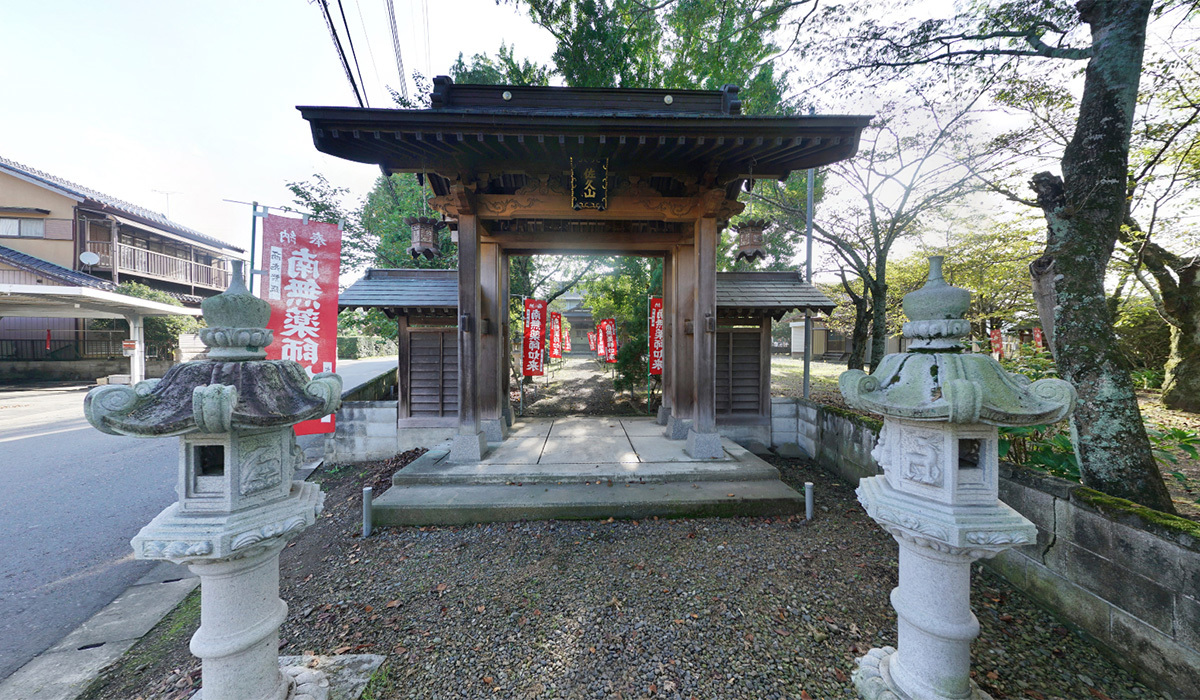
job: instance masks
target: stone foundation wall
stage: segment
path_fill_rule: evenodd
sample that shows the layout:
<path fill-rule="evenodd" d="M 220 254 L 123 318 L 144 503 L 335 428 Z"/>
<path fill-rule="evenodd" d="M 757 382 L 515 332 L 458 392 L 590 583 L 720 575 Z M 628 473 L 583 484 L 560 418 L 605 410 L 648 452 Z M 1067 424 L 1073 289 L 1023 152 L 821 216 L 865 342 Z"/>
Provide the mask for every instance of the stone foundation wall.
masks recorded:
<path fill-rule="evenodd" d="M 50 361 L 0 361 L 0 381 L 88 381 L 93 382 L 98 378 L 110 375 L 128 375 L 130 371 L 129 358 Z M 161 378 L 174 363 L 167 360 L 147 360 L 146 365 L 146 378 Z"/>
<path fill-rule="evenodd" d="M 1079 485 L 1023 468 L 1001 465 L 1000 498 L 1038 526 L 1037 543 L 1010 550 L 985 563 L 1017 587 L 1094 638 L 1103 650 L 1149 685 L 1176 698 L 1200 698 L 1200 526 L 1104 496 Z M 772 399 L 772 446 L 797 445 L 822 465 L 851 483 L 880 472 L 871 455 L 879 423 L 800 399 Z"/>
<path fill-rule="evenodd" d="M 336 416 L 336 431 L 331 439 L 326 441 L 325 458 L 333 462 L 347 462 L 366 461 L 391 457 L 400 451 L 397 436 L 397 401 L 348 401 L 343 403 Z"/>

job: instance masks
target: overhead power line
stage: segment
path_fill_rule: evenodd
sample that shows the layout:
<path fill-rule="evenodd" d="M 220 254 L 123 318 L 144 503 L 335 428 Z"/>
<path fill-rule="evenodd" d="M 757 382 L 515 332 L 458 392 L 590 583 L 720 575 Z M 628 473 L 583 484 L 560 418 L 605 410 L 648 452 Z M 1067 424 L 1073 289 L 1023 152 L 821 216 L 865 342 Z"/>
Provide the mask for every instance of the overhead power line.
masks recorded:
<path fill-rule="evenodd" d="M 406 77 L 395 15 L 393 0 L 385 0 L 391 32 L 397 68 L 400 81 L 400 93 L 406 101 L 409 97 Z"/>
<path fill-rule="evenodd" d="M 350 51 L 358 77 L 358 83 L 361 88 L 361 102 L 360 106 L 369 106 L 369 101 L 366 94 L 365 87 L 365 82 L 362 77 L 360 65 L 357 56 L 352 37 L 346 17 L 342 0 L 336 0 L 345 30 L 346 36 Z"/>
<path fill-rule="evenodd" d="M 337 32 L 330 13 L 327 0 L 317 0 L 317 3 L 320 7 L 338 55 L 359 107 L 365 107 L 366 105 L 348 61 Z"/>

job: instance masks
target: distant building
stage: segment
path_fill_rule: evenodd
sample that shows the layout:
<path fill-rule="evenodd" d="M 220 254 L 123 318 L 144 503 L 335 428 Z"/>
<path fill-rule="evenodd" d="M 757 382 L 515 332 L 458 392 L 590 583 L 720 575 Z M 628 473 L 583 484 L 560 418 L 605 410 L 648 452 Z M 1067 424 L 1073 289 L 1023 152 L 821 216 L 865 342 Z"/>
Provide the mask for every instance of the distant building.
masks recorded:
<path fill-rule="evenodd" d="M 81 286 L 110 290 L 123 281 L 135 281 L 171 294 L 188 306 L 197 305 L 202 298 L 221 292 L 228 284 L 232 259 L 243 257 L 243 250 L 167 219 L 163 215 L 7 159 L 0 157 L 0 284 Z M 0 318 L 0 360 L 46 360 L 120 356 L 120 331 L 92 332 L 85 320 L 65 318 Z"/>

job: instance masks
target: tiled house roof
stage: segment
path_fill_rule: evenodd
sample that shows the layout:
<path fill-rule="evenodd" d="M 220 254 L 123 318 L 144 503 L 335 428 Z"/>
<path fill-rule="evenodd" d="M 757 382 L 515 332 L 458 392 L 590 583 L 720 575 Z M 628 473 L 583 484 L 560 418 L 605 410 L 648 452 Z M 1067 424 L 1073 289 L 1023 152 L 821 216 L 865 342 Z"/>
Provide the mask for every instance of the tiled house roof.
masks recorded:
<path fill-rule="evenodd" d="M 8 172 L 74 196 L 108 213 L 113 213 L 132 218 L 192 240 L 232 251 L 241 252 L 245 251 L 221 240 L 206 235 L 170 220 L 164 215 L 30 167 L 0 156 L 0 172 Z"/>

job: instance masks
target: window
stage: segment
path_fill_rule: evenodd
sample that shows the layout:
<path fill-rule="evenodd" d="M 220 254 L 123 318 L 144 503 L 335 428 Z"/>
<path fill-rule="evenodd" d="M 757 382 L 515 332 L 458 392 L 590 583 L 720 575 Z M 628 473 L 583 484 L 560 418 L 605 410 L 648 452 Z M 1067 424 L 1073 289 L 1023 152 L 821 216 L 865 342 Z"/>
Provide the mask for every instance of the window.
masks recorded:
<path fill-rule="evenodd" d="M 0 218 L 0 237 L 14 237 L 45 238 L 45 221 L 41 219 L 19 218 Z"/>

